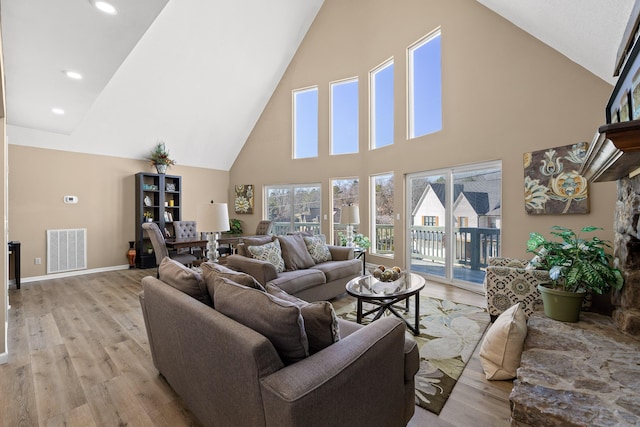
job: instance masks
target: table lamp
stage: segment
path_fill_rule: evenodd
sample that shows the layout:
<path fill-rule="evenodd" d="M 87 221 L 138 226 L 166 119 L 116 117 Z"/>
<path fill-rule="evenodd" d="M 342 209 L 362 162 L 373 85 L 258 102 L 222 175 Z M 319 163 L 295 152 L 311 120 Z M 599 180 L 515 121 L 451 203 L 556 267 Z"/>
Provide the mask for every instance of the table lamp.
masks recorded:
<path fill-rule="evenodd" d="M 225 231 L 229 231 L 230 229 L 228 210 L 228 206 L 227 203 L 218 203 L 212 202 L 213 211 L 212 214 L 213 223 L 212 227 L 214 235 L 214 239 L 212 251 L 213 253 L 213 257 L 212 261 L 217 262 L 218 258 L 217 254 L 218 248 L 218 244 L 217 240 L 220 236 L 220 232 Z"/>
<path fill-rule="evenodd" d="M 353 224 L 359 224 L 359 205 L 348 205 L 342 206 L 340 218 L 340 224 L 347 225 L 346 230 L 347 247 L 353 247 Z"/>

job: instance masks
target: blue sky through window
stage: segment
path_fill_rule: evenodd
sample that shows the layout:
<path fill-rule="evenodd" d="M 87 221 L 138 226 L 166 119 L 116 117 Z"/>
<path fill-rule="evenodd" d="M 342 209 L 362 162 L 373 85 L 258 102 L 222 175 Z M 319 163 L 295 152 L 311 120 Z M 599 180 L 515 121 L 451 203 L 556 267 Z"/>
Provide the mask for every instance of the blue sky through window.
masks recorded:
<path fill-rule="evenodd" d="M 371 140 L 371 148 L 378 148 L 393 144 L 394 136 L 394 65 L 392 61 L 371 72 L 372 81 L 371 88 L 372 106 L 371 129 L 372 133 Z"/>
<path fill-rule="evenodd" d="M 294 158 L 306 158 L 318 156 L 318 89 L 316 88 L 307 89 L 294 92 L 294 142 L 295 146 L 294 151 Z"/>
<path fill-rule="evenodd" d="M 345 154 L 358 152 L 358 79 L 345 81 L 331 84 L 332 117 L 331 115 L 332 125 L 332 154 Z"/>
<path fill-rule="evenodd" d="M 412 100 L 410 139 L 442 130 L 442 100 L 441 77 L 441 42 L 440 32 L 409 51 L 410 57 L 412 79 L 410 88 Z"/>

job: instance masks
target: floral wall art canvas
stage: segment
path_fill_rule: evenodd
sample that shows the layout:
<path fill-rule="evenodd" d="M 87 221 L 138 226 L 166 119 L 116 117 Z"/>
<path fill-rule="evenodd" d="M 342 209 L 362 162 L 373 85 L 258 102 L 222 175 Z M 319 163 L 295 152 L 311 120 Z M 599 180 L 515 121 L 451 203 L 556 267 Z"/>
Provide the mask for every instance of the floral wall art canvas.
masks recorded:
<path fill-rule="evenodd" d="M 235 185 L 235 202 L 234 200 L 235 213 L 242 214 L 253 214 L 254 206 L 254 190 L 253 185 Z"/>
<path fill-rule="evenodd" d="M 524 155 L 524 177 L 525 209 L 528 214 L 584 214 L 589 213 L 588 189 L 587 180 L 577 172 L 580 168 L 587 153 L 588 143 L 582 142 L 577 144 L 526 153 Z"/>

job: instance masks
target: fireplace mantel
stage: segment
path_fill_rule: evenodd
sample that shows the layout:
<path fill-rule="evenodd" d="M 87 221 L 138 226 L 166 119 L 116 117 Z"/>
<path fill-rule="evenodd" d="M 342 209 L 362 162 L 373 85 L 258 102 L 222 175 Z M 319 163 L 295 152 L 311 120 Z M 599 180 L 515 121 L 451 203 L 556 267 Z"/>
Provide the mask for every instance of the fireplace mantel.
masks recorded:
<path fill-rule="evenodd" d="M 623 177 L 634 176 L 640 173 L 640 120 L 635 120 L 624 122 L 604 125 L 600 127 L 589 147 L 585 160 L 579 173 L 591 182 L 615 181 Z"/>

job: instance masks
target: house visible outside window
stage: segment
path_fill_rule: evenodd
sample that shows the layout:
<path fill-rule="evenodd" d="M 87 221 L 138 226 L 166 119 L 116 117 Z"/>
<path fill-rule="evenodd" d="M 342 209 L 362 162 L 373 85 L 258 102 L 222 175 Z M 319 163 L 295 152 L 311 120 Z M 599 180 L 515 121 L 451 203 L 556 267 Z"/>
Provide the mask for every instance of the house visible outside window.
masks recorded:
<path fill-rule="evenodd" d="M 438 226 L 438 217 L 436 216 L 423 216 L 422 219 L 422 225 L 425 226 Z"/>
<path fill-rule="evenodd" d="M 441 75 L 441 33 L 438 29 L 417 42 L 408 48 L 408 79 L 409 91 L 408 95 L 409 107 L 409 139 L 414 138 L 442 130 L 442 98 Z"/>
<path fill-rule="evenodd" d="M 471 289 L 476 289 L 483 283 L 485 270 L 489 258 L 500 256 L 501 237 L 501 200 L 502 164 L 498 161 L 409 174 L 406 183 L 407 209 L 408 215 L 406 222 L 407 264 L 411 265 L 411 270 L 439 278 L 440 280 Z M 428 225 L 430 218 L 440 218 L 436 225 Z"/>
<path fill-rule="evenodd" d="M 359 116 L 358 109 L 358 78 L 331 83 L 331 154 L 337 155 L 342 154 L 357 153 L 359 140 L 358 129 Z"/>
<path fill-rule="evenodd" d="M 293 91 L 293 158 L 296 159 L 314 157 L 318 157 L 318 87 L 314 87 Z"/>
<path fill-rule="evenodd" d="M 290 185 L 265 186 L 265 200 L 263 218 L 274 221 L 273 234 L 280 235 L 290 232 L 306 231 L 318 235 L 321 231 L 321 188 L 320 184 L 294 184 Z"/>
<path fill-rule="evenodd" d="M 392 59 L 375 68 L 370 73 L 370 148 L 373 149 L 379 148 L 393 144 L 394 138 L 394 64 Z"/>
<path fill-rule="evenodd" d="M 370 211 L 373 217 L 372 219 L 373 229 L 370 238 L 372 242 L 371 252 L 380 255 L 392 257 L 394 252 L 394 178 L 393 173 L 371 176 L 371 202 Z"/>

